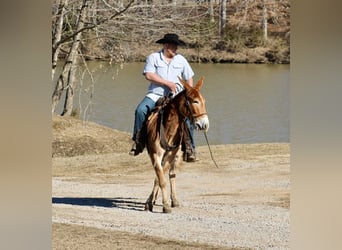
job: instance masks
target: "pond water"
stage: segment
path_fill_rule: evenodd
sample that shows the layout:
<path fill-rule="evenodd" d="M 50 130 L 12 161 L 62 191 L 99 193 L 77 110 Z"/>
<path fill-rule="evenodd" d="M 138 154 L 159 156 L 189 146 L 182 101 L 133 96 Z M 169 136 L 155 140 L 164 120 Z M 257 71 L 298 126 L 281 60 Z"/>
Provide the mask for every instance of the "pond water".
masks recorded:
<path fill-rule="evenodd" d="M 207 135 L 211 144 L 259 143 L 280 142 L 289 142 L 289 88 L 290 66 L 286 65 L 238 64 L 191 64 L 195 73 L 194 83 L 202 76 L 206 77 L 201 92 L 205 98 L 210 122 L 210 128 Z M 107 62 L 91 62 L 88 67 L 93 73 L 94 85 L 87 74 L 83 78 L 80 71 L 78 77 L 79 81 L 76 93 L 75 106 L 80 110 L 81 118 L 123 131 L 132 132 L 135 108 L 146 93 L 148 83 L 142 75 L 143 63 L 129 63 L 121 65 L 111 65 Z M 206 143 L 202 132 L 195 132 L 196 145 L 202 145 Z M 60 104 L 55 113 L 60 113 L 62 106 Z"/>

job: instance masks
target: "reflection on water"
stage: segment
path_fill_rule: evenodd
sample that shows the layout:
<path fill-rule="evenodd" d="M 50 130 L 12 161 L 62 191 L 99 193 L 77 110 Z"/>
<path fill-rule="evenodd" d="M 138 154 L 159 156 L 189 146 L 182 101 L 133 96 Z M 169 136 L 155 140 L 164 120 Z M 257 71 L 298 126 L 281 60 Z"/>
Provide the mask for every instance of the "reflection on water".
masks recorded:
<path fill-rule="evenodd" d="M 289 142 L 289 65 L 260 65 L 238 64 L 192 64 L 195 74 L 195 83 L 203 74 L 205 78 L 202 93 L 206 99 L 207 109 L 210 121 L 210 128 L 208 132 L 208 137 L 211 144 L 253 143 L 266 142 Z M 125 64 L 121 67 L 117 65 L 110 65 L 105 62 L 91 62 L 89 67 L 94 73 L 95 82 L 91 104 L 89 98 L 92 88 L 88 77 L 78 84 L 82 92 L 77 92 L 75 104 L 81 108 L 81 117 L 115 129 L 132 132 L 135 107 L 145 95 L 148 83 L 142 75 L 143 63 L 133 63 Z M 196 132 L 196 145 L 202 145 L 206 143 L 204 137 L 201 132 Z M 85 109 L 89 103 L 89 108 Z"/>

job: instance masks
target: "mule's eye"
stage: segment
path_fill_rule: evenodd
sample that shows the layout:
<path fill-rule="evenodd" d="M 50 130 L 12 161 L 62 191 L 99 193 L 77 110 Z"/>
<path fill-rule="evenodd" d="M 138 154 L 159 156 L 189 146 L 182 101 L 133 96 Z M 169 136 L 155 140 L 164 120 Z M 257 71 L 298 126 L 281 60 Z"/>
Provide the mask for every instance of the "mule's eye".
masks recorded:
<path fill-rule="evenodd" d="M 193 99 L 193 103 L 198 104 L 199 102 L 200 101 L 194 100 Z"/>

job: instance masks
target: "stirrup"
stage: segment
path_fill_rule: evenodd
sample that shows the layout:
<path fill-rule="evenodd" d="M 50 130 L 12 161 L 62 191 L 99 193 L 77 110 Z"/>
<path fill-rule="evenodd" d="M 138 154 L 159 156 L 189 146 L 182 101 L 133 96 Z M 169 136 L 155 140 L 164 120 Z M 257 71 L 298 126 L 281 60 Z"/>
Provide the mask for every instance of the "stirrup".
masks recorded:
<path fill-rule="evenodd" d="M 134 142 L 131 149 L 129 153 L 129 155 L 135 156 L 143 152 L 144 146 L 143 146 L 138 142 L 139 143 Z"/>
<path fill-rule="evenodd" d="M 136 143 L 134 142 L 131 149 L 129 153 L 129 155 L 135 156 L 136 154 Z"/>
<path fill-rule="evenodd" d="M 195 162 L 196 160 L 196 155 L 195 151 L 192 150 L 188 152 L 184 152 L 183 155 L 183 161 L 190 162 Z"/>

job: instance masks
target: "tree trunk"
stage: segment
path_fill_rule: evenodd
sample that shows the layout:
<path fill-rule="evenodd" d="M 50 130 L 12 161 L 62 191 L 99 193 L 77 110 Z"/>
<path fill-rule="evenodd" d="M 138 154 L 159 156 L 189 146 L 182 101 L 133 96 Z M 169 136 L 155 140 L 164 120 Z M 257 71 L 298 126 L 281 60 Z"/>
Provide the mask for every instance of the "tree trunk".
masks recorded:
<path fill-rule="evenodd" d="M 262 25 L 263 35 L 264 41 L 267 41 L 268 37 L 267 32 L 267 9 L 266 5 L 265 0 L 262 1 L 263 9 L 262 21 Z"/>
<path fill-rule="evenodd" d="M 81 38 L 82 36 L 82 32 L 79 32 L 75 37 L 69 54 L 71 58 L 71 63 L 69 69 L 67 85 L 66 92 L 66 96 L 63 111 L 61 115 L 66 115 L 70 116 L 72 112 L 73 107 L 74 91 L 76 86 L 75 77 L 76 70 L 77 68 L 78 50 L 80 43 Z M 85 21 L 86 21 L 87 13 L 87 1 L 89 0 L 83 0 L 80 12 L 78 18 L 77 26 L 76 30 L 80 30 L 83 29 Z"/>
<path fill-rule="evenodd" d="M 223 37 L 225 32 L 226 22 L 226 4 L 227 0 L 220 0 L 219 9 L 219 34 L 222 39 Z"/>
<path fill-rule="evenodd" d="M 55 24 L 55 30 L 53 38 L 52 49 L 52 80 L 53 80 L 58 59 L 60 48 L 60 46 L 59 41 L 60 43 L 62 33 L 63 25 L 65 11 L 68 4 L 68 0 L 61 0 L 58 5 L 58 14 L 57 12 L 58 18 Z"/>
<path fill-rule="evenodd" d="M 210 18 L 210 22 L 213 23 L 215 22 L 214 16 L 214 12 L 213 1 L 215 0 L 210 0 L 209 14 Z"/>
<path fill-rule="evenodd" d="M 64 90 L 66 90 L 66 97 L 62 114 L 60 115 L 71 115 L 72 110 L 73 106 L 73 98 L 75 86 L 75 76 L 77 65 L 76 67 L 78 53 L 78 49 L 80 44 L 80 40 L 83 32 L 79 32 L 75 36 L 71 47 L 65 63 L 62 72 L 57 81 L 55 89 L 52 98 L 52 112 L 54 112 Z M 84 27 L 84 23 L 86 18 L 87 0 L 83 0 L 79 15 L 77 24 L 76 31 L 80 30 Z"/>

